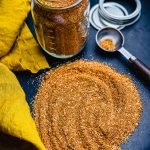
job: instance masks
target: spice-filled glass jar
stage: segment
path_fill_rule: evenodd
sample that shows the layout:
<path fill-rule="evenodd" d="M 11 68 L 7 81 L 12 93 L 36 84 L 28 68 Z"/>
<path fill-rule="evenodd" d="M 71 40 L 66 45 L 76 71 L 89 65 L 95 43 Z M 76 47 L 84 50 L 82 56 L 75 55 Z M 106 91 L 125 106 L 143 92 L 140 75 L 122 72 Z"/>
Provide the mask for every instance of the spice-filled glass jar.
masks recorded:
<path fill-rule="evenodd" d="M 52 56 L 56 57 L 57 58 L 69 58 L 79 53 L 83 48 L 84 47 L 87 40 L 88 35 L 89 23 L 89 13 L 90 5 L 89 0 L 32 0 L 32 14 L 34 22 L 35 30 L 37 38 L 39 43 L 43 49 L 45 51 Z"/>

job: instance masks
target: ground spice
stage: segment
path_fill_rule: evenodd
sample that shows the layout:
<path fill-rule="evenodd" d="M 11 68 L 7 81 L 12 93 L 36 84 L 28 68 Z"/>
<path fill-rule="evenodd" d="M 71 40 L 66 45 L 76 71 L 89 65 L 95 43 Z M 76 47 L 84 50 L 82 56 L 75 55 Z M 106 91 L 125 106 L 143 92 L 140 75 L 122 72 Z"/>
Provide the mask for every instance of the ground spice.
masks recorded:
<path fill-rule="evenodd" d="M 64 149 L 70 149 L 81 150 L 86 149 L 99 150 L 97 149 L 106 150 L 116 150 L 120 149 L 120 144 L 124 142 L 133 131 L 138 124 L 140 117 L 142 107 L 139 94 L 135 86 L 131 80 L 127 76 L 119 74 L 108 66 L 94 61 L 90 62 L 86 61 L 77 61 L 72 63 L 64 65 L 48 72 L 43 81 L 36 97 L 34 106 L 35 120 L 38 129 L 42 140 L 45 145 L 47 150 Z"/>
<path fill-rule="evenodd" d="M 99 44 L 103 49 L 112 51 L 116 49 L 114 48 L 116 48 L 114 43 L 112 39 L 102 39 L 104 40 L 100 40 Z"/>
<path fill-rule="evenodd" d="M 65 9 L 58 9 L 61 7 L 69 6 L 75 3 L 80 0 L 66 0 L 62 1 L 54 0 L 53 2 L 46 0 L 35 0 L 35 3 L 33 7 L 33 14 L 36 33 L 39 42 L 43 49 L 49 52 L 52 56 L 59 55 L 67 55 L 71 56 L 77 54 L 84 46 L 86 42 L 88 34 L 88 19 L 89 9 L 88 0 L 83 0 L 75 5 Z"/>
<path fill-rule="evenodd" d="M 42 4 L 55 8 L 65 7 L 75 3 L 76 2 L 78 1 L 76 0 L 39 0 Z"/>

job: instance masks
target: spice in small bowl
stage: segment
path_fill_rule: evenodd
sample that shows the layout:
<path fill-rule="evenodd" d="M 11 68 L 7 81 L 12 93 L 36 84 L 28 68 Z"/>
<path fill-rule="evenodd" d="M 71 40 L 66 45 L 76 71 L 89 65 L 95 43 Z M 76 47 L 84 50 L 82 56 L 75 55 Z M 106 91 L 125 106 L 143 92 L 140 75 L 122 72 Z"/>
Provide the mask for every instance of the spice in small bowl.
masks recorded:
<path fill-rule="evenodd" d="M 116 47 L 112 39 L 106 38 L 108 39 L 103 39 L 99 41 L 99 46 L 105 50 L 112 51 L 114 51 Z"/>

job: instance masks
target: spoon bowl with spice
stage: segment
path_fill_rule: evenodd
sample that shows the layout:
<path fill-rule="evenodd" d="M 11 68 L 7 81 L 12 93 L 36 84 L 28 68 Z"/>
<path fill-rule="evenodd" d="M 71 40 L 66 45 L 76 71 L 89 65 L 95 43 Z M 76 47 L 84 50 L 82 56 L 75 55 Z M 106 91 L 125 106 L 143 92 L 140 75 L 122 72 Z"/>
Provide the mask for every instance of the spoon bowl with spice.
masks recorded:
<path fill-rule="evenodd" d="M 124 37 L 122 33 L 118 30 L 114 28 L 110 27 L 106 27 L 98 31 L 96 35 L 96 42 L 98 46 L 99 46 L 101 50 L 108 52 L 119 52 L 125 57 L 135 70 L 136 72 L 140 73 L 140 75 L 146 79 L 147 79 L 148 82 L 150 82 L 150 68 L 144 64 L 144 63 L 134 56 L 123 47 L 124 43 Z"/>

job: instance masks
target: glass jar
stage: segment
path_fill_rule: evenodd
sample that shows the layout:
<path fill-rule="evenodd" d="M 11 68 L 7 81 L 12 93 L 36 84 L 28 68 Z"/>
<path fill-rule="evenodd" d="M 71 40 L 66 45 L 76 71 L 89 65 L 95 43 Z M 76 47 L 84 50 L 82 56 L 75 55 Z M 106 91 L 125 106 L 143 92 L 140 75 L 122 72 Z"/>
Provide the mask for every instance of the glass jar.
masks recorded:
<path fill-rule="evenodd" d="M 68 58 L 72 57 L 80 52 L 84 47 L 87 40 L 88 35 L 89 23 L 89 13 L 90 5 L 89 0 L 32 0 L 32 15 L 33 17 L 35 30 L 38 41 L 43 50 L 52 56 L 56 57 L 57 58 Z"/>

